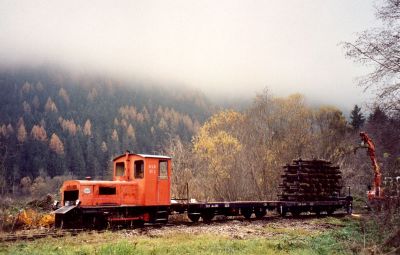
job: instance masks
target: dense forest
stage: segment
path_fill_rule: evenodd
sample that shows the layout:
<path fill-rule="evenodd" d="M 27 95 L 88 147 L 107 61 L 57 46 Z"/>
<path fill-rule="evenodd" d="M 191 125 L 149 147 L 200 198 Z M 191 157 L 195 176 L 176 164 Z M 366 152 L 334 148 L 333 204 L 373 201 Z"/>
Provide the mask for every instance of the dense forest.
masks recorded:
<path fill-rule="evenodd" d="M 5 70 L 0 72 L 0 141 L 1 145 L 0 172 L 0 187 L 1 193 L 17 191 L 20 185 L 30 186 L 37 177 L 45 184 L 47 178 L 58 176 L 73 176 L 79 178 L 90 176 L 101 179 L 109 175 L 109 163 L 114 156 L 129 150 L 138 153 L 147 153 L 154 154 L 161 153 L 169 140 L 178 138 L 187 142 L 213 110 L 206 98 L 199 92 L 185 88 L 151 85 L 119 80 L 97 75 L 79 74 L 49 67 Z"/>

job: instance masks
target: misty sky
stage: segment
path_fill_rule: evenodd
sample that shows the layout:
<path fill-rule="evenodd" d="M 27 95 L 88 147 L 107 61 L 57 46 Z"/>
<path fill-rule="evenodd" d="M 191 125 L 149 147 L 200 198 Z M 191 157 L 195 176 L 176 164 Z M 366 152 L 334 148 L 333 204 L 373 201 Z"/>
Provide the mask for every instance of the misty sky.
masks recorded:
<path fill-rule="evenodd" d="M 0 0 L 0 64 L 26 64 L 61 63 L 77 69 L 89 69 L 164 83 L 173 83 L 196 87 L 209 94 L 253 95 L 267 86 L 276 96 L 299 92 L 318 102 L 334 104 L 346 110 L 356 103 L 362 103 L 367 97 L 357 85 L 356 78 L 366 73 L 367 69 L 345 58 L 343 49 L 338 44 L 343 41 L 354 41 L 356 33 L 375 25 L 373 0 L 292 0 L 258 1 L 210 0 L 110 1 Z"/>

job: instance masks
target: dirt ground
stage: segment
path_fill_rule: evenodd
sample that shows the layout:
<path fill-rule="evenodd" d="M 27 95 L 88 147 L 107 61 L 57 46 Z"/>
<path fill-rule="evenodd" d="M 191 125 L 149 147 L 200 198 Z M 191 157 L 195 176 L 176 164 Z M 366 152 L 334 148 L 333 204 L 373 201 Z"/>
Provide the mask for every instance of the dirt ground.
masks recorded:
<path fill-rule="evenodd" d="M 192 223 L 185 217 L 179 216 L 170 218 L 170 222 L 166 225 L 146 225 L 142 228 L 111 230 L 115 234 L 121 237 L 133 237 L 137 236 L 158 237 L 164 237 L 173 236 L 177 234 L 200 235 L 206 234 L 213 235 L 223 236 L 234 239 L 248 239 L 264 237 L 267 238 L 282 235 L 300 234 L 305 236 L 316 235 L 321 233 L 329 229 L 337 228 L 343 225 L 341 219 L 349 216 L 322 217 L 318 218 L 305 215 L 299 218 L 288 217 L 284 218 L 272 215 L 259 220 L 255 219 L 247 220 L 241 217 L 228 217 L 230 218 L 221 217 L 216 219 L 210 223 L 205 223 L 201 222 L 196 223 Z M 52 230 L 48 228 L 38 227 L 36 228 L 16 230 L 15 234 L 32 234 L 45 233 Z M 0 233 L 0 238 L 10 233 L 5 232 Z"/>
<path fill-rule="evenodd" d="M 134 229 L 120 230 L 119 233 L 124 236 L 131 237 L 131 236 L 144 235 L 151 237 L 159 237 L 170 236 L 176 234 L 184 234 L 197 235 L 201 234 L 220 235 L 236 239 L 248 239 L 258 237 L 270 237 L 285 234 L 289 234 L 292 232 L 301 233 L 308 235 L 318 234 L 329 229 L 340 227 L 342 224 L 339 219 L 330 217 L 317 218 L 313 217 L 291 218 L 267 217 L 261 220 L 224 219 L 215 221 L 209 224 L 200 222 L 193 224 L 182 222 L 181 224 L 177 223 L 172 225 L 160 226 L 152 226 L 139 229 Z"/>

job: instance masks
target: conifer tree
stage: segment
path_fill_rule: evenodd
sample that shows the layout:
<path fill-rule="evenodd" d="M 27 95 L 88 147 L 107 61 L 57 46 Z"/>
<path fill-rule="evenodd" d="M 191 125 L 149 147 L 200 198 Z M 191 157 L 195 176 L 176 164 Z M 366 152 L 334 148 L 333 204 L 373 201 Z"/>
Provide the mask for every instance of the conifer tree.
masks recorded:
<path fill-rule="evenodd" d="M 351 112 L 350 117 L 351 122 L 350 123 L 355 130 L 359 130 L 363 125 L 365 121 L 365 117 L 363 115 L 361 111 L 361 108 L 357 106 L 356 104 Z"/>

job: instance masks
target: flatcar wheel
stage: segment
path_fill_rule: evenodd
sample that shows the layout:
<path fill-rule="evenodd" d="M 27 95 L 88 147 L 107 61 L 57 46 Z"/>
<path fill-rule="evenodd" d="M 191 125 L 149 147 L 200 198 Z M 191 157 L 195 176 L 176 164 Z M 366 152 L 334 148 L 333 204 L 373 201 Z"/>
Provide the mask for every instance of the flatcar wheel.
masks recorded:
<path fill-rule="evenodd" d="M 330 209 L 327 210 L 327 215 L 329 215 L 329 216 L 333 214 L 335 210 L 335 209 L 330 208 Z"/>
<path fill-rule="evenodd" d="M 243 215 L 245 219 L 250 219 L 252 214 L 252 210 L 248 209 L 242 209 L 241 211 L 242 217 Z"/>
<path fill-rule="evenodd" d="M 292 216 L 295 217 L 299 217 L 300 213 L 300 211 L 295 209 L 291 211 Z"/>
<path fill-rule="evenodd" d="M 256 218 L 259 219 L 263 218 L 266 214 L 266 209 L 264 208 L 256 208 L 254 209 Z"/>
<path fill-rule="evenodd" d="M 188 217 L 190 220 L 191 221 L 195 223 L 198 222 L 199 218 L 200 218 L 200 214 L 193 214 L 189 213 L 188 216 Z"/>
<path fill-rule="evenodd" d="M 287 211 L 286 207 L 280 206 L 278 212 L 279 210 L 279 214 L 283 217 L 285 217 L 287 213 Z"/>
<path fill-rule="evenodd" d="M 210 222 L 214 217 L 214 213 L 212 212 L 203 212 L 201 215 L 202 218 L 204 222 Z"/>

